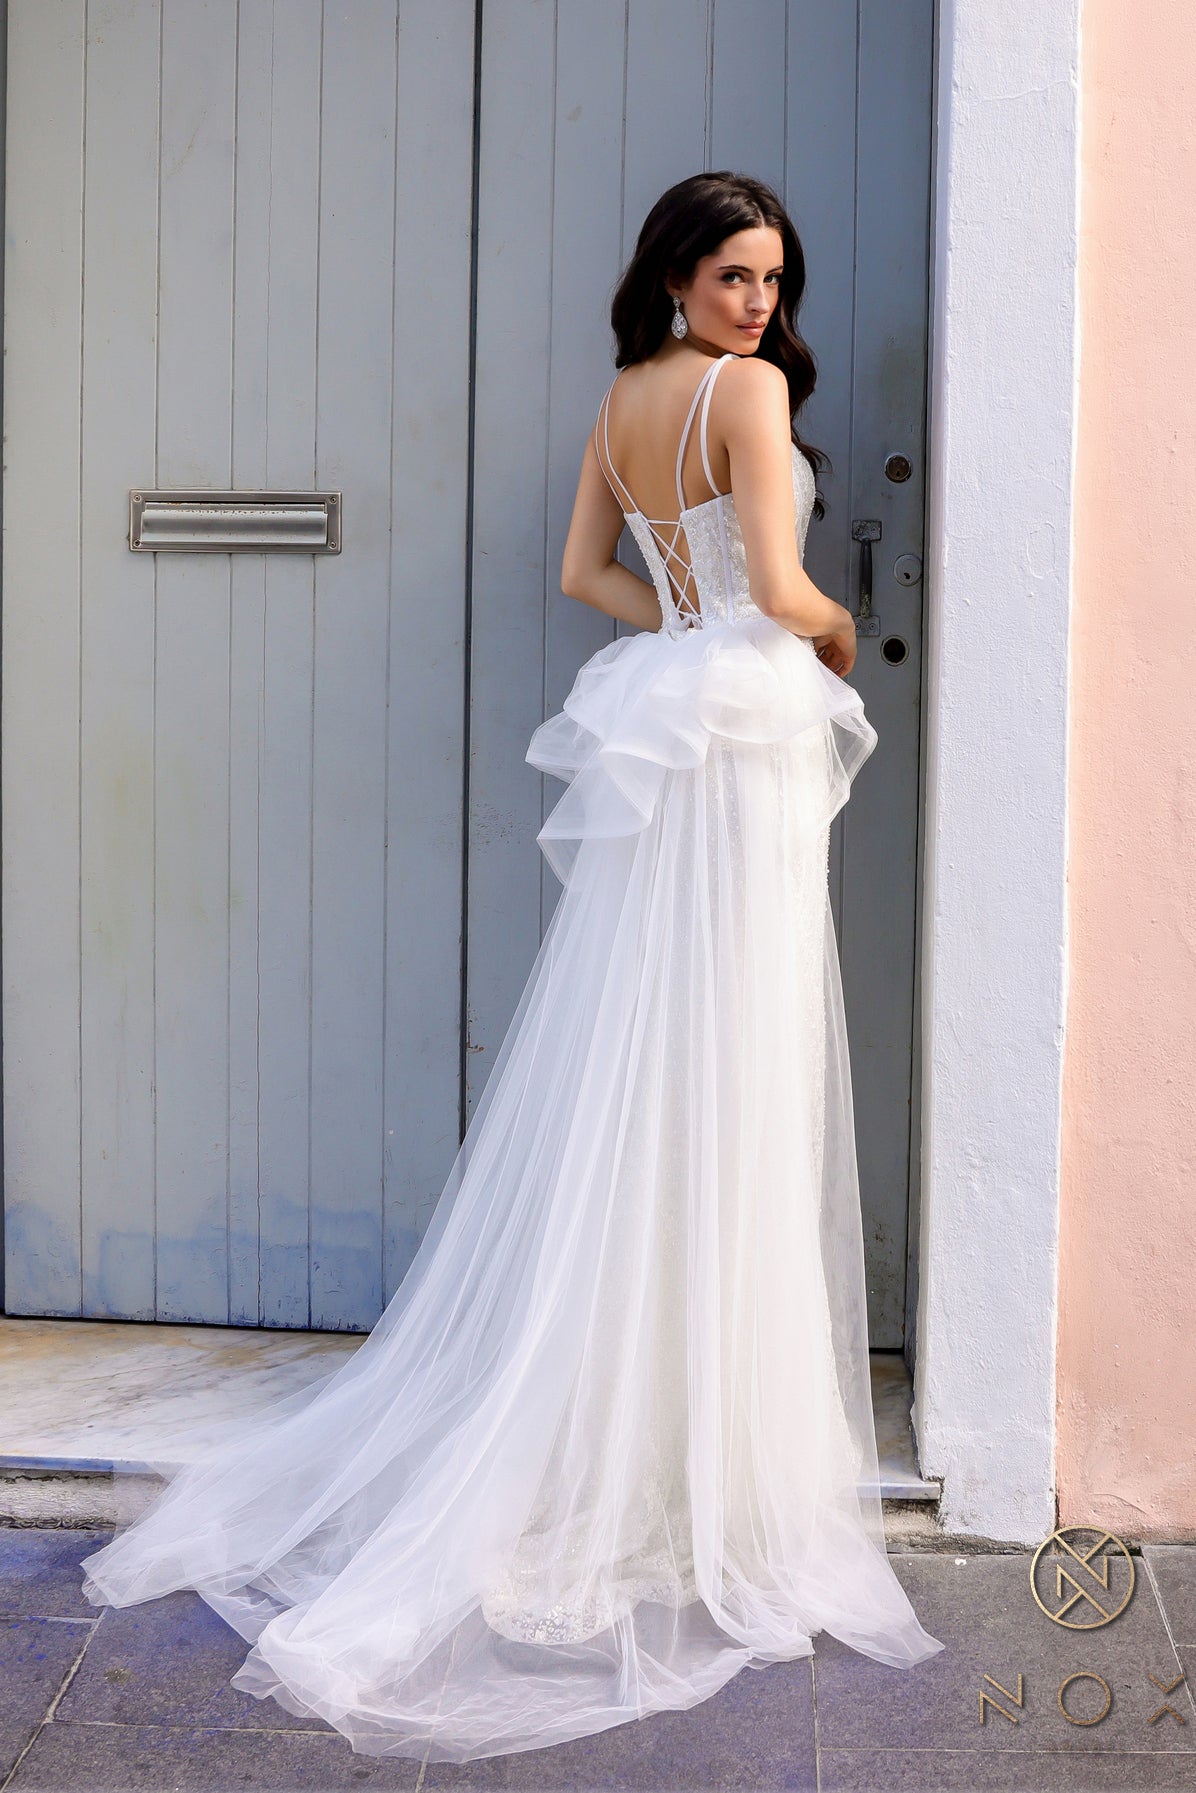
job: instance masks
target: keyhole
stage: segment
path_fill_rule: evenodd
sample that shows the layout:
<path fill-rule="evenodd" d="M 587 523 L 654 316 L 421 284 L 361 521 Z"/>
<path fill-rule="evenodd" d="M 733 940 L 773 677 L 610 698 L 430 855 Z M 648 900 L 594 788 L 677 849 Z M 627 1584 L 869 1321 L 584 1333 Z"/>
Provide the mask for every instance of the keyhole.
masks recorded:
<path fill-rule="evenodd" d="M 908 656 L 909 650 L 908 645 L 902 638 L 895 636 L 888 636 L 881 642 L 881 654 L 887 663 L 894 666 L 902 664 Z"/>

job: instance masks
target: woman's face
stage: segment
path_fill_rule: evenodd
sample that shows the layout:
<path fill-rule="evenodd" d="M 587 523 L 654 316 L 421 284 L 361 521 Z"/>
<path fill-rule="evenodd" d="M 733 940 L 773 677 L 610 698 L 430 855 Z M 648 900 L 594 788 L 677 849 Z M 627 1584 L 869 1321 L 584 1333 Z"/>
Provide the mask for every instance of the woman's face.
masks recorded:
<path fill-rule="evenodd" d="M 667 282 L 668 293 L 680 297 L 690 333 L 712 348 L 741 355 L 753 354 L 779 300 L 784 248 L 779 230 L 761 224 L 730 235 L 712 253 L 699 260 L 688 282 Z"/>

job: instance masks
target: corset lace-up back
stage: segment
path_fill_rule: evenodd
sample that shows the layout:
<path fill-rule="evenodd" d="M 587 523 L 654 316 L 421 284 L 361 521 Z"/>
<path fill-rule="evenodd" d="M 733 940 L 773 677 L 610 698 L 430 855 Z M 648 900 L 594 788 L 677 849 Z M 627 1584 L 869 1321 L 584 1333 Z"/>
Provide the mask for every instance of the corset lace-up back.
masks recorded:
<path fill-rule="evenodd" d="M 595 444 L 603 471 L 623 510 L 629 528 L 644 557 L 661 605 L 663 632 L 673 637 L 717 621 L 729 623 L 753 612 L 745 549 L 732 493 L 718 494 L 709 459 L 707 432 L 710 403 L 717 375 L 733 355 L 727 354 L 708 366 L 694 393 L 680 437 L 675 471 L 678 511 L 676 518 L 648 517 L 640 508 L 612 462 L 609 443 L 609 406 L 617 379 L 604 396 L 595 430 Z M 803 555 L 815 494 L 815 480 L 809 464 L 794 443 L 792 457 L 799 558 Z M 698 432 L 703 471 L 715 496 L 697 505 L 686 506 L 682 478 L 685 455 L 700 405 Z"/>

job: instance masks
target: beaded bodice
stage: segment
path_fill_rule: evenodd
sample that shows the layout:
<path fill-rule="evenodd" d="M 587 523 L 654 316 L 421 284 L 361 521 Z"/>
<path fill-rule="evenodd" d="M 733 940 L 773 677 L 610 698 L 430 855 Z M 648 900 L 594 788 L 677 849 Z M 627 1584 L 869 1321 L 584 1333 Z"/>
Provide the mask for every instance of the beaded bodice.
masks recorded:
<path fill-rule="evenodd" d="M 745 548 L 732 493 L 720 494 L 695 506 L 685 506 L 681 475 L 685 452 L 700 403 L 699 442 L 706 479 L 714 489 L 707 448 L 707 421 L 713 384 L 723 365 L 734 357 L 728 354 L 709 366 L 698 385 L 681 435 L 676 464 L 678 515 L 675 519 L 650 518 L 640 511 L 610 460 L 607 421 L 609 390 L 599 415 L 603 438 L 600 462 L 622 508 L 629 528 L 644 557 L 661 606 L 663 632 L 673 636 L 714 621 L 730 622 L 753 613 Z M 799 558 L 803 555 L 815 494 L 814 475 L 806 459 L 794 443 L 792 460 Z"/>

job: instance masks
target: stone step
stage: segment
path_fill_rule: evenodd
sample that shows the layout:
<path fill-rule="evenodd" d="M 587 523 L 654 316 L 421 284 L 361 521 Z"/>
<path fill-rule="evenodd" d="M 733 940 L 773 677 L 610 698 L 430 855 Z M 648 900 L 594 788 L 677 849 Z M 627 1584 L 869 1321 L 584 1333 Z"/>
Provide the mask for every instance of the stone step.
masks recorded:
<path fill-rule="evenodd" d="M 164 1484 L 153 1464 L 192 1461 L 224 1422 L 242 1418 L 336 1370 L 361 1343 L 363 1335 L 0 1316 L 0 1524 L 128 1524 Z M 940 1485 L 921 1476 L 910 1422 L 911 1382 L 900 1353 L 872 1353 L 871 1371 L 882 1493 L 889 1541 L 931 1541 Z"/>

